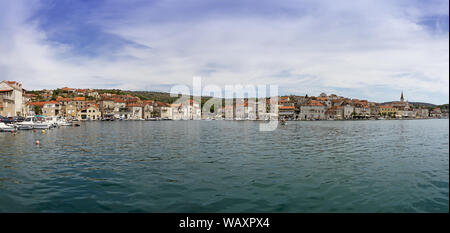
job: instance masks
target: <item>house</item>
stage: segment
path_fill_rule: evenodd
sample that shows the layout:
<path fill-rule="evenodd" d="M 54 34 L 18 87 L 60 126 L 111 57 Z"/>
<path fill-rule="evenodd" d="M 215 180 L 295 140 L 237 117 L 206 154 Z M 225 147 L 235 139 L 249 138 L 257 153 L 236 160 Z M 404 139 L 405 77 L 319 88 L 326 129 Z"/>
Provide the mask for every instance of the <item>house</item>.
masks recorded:
<path fill-rule="evenodd" d="M 425 108 L 416 108 L 418 109 L 414 109 L 416 117 L 417 118 L 424 118 L 424 119 L 429 117 L 429 110 Z"/>
<path fill-rule="evenodd" d="M 373 102 L 369 102 L 368 104 L 369 106 L 370 115 L 373 116 L 379 116 L 380 112 L 379 111 L 379 104 Z"/>
<path fill-rule="evenodd" d="M 397 109 L 390 105 L 380 105 L 379 110 L 380 114 L 383 116 L 395 117 L 396 113 L 397 113 Z"/>
<path fill-rule="evenodd" d="M 97 100 L 101 97 L 100 96 L 99 93 L 93 90 L 89 89 L 87 93 L 87 96 L 91 97 Z"/>
<path fill-rule="evenodd" d="M 55 116 L 59 116 L 61 112 L 61 105 L 56 101 L 47 101 L 49 102 L 45 102 L 42 109 L 42 114 L 46 116 L 51 116 L 51 117 Z"/>
<path fill-rule="evenodd" d="M 171 119 L 176 120 L 187 119 L 187 115 L 185 111 L 187 109 L 183 108 L 183 105 L 181 104 L 171 104 L 170 106 L 172 115 Z"/>
<path fill-rule="evenodd" d="M 430 116 L 436 118 L 441 118 L 442 116 L 442 112 L 440 108 L 438 107 L 435 108 L 431 110 L 433 111 L 430 112 Z"/>
<path fill-rule="evenodd" d="M 201 119 L 201 103 L 198 102 L 193 100 L 189 100 L 188 110 L 189 118 L 190 119 L 194 120 L 198 120 Z"/>
<path fill-rule="evenodd" d="M 139 119 L 143 119 L 143 113 L 142 109 L 143 109 L 141 104 L 137 103 L 129 103 L 128 105 L 127 103 L 128 113 L 129 111 L 128 119 L 139 120 Z"/>
<path fill-rule="evenodd" d="M 92 106 L 87 108 L 79 110 L 77 114 L 77 119 L 80 120 L 100 120 L 101 118 L 101 114 L 99 109 L 96 106 Z"/>
<path fill-rule="evenodd" d="M 15 81 L 2 81 L 0 84 L 0 115 L 8 117 L 20 116 L 24 116 L 24 110 L 23 97 L 24 91 L 21 84 Z"/>
<path fill-rule="evenodd" d="M 76 89 L 72 88 L 65 87 L 61 89 L 63 93 L 73 93 L 76 91 L 74 90 Z"/>
<path fill-rule="evenodd" d="M 279 118 L 282 119 L 295 119 L 295 107 L 293 106 L 280 106 L 279 109 Z"/>
<path fill-rule="evenodd" d="M 354 112 L 353 117 L 362 118 L 366 118 L 370 116 L 370 109 L 367 102 L 361 101 L 356 101 L 354 105 Z"/>
<path fill-rule="evenodd" d="M 328 108 L 325 113 L 327 119 L 332 119 L 339 120 L 344 119 L 344 107 L 342 106 L 335 106 Z"/>
<path fill-rule="evenodd" d="M 75 105 L 78 111 L 82 110 L 80 109 L 85 109 L 85 105 L 86 99 L 85 97 L 74 97 L 71 102 L 69 102 L 70 104 Z"/>
<path fill-rule="evenodd" d="M 302 120 L 322 120 L 326 119 L 325 113 L 326 109 L 325 105 L 316 100 L 314 100 L 310 99 L 307 104 L 301 106 L 300 108 L 300 112 L 298 118 Z"/>
<path fill-rule="evenodd" d="M 151 100 L 147 101 L 144 101 L 143 104 L 143 119 L 148 119 L 153 118 L 155 117 L 155 113 L 154 106 L 155 102 Z"/>
<path fill-rule="evenodd" d="M 122 99 L 118 98 L 113 98 L 114 104 L 114 111 L 113 113 L 115 118 L 122 119 L 127 119 L 130 114 L 129 110 L 126 105 L 128 104 Z"/>
<path fill-rule="evenodd" d="M 76 106 L 71 104 L 66 104 L 68 105 L 63 105 L 62 110 L 62 116 L 63 116 L 67 119 L 73 119 L 77 118 L 77 110 Z"/>
<path fill-rule="evenodd" d="M 351 119 L 354 112 L 354 107 L 348 103 L 344 103 L 343 110 L 343 118 L 346 119 Z"/>
<path fill-rule="evenodd" d="M 187 100 L 186 102 L 182 103 L 175 103 L 170 105 L 172 114 L 172 119 L 175 120 L 190 120 L 188 119 L 194 120 L 201 119 L 201 110 L 200 103 L 197 102 L 193 100 Z"/>
<path fill-rule="evenodd" d="M 102 117 L 104 117 L 107 115 L 114 115 L 115 110 L 116 106 L 116 105 L 113 99 L 107 98 L 104 99 L 98 102 L 100 111 L 101 111 Z"/>
<path fill-rule="evenodd" d="M 155 117 L 159 117 L 163 119 L 172 119 L 173 115 L 172 113 L 172 109 L 170 105 L 162 102 L 157 102 L 155 105 L 154 109 L 155 111 Z"/>

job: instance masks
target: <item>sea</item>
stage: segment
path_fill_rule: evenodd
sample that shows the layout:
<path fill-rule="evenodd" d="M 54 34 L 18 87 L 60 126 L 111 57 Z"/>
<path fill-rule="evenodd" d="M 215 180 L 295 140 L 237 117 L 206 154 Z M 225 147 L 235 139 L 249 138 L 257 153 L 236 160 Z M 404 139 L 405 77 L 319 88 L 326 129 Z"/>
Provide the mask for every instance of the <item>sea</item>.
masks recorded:
<path fill-rule="evenodd" d="M 0 133 L 0 212 L 51 213 L 108 213 L 112 212 L 191 213 L 267 213 L 388 213 L 449 212 L 449 119 L 428 119 L 424 120 L 301 121 L 290 121 L 273 131 L 260 131 L 260 121 L 140 121 L 80 122 L 81 127 L 62 127 L 44 131 L 20 131 L 15 135 L 11 133 Z"/>

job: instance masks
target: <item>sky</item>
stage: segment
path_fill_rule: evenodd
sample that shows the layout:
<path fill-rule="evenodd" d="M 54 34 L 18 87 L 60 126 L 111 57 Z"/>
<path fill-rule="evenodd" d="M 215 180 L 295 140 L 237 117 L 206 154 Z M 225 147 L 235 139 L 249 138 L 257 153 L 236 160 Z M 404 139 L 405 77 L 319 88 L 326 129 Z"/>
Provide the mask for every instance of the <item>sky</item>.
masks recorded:
<path fill-rule="evenodd" d="M 360 0 L 356 1 L 334 0 L 282 0 L 278 1 L 256 0 L 22 0 L 0 0 L 0 80 L 14 80 L 22 82 L 25 89 L 49 89 L 65 87 L 88 88 L 116 88 L 130 90 L 167 91 L 174 85 L 192 85 L 192 76 L 201 76 L 203 85 L 213 84 L 223 88 L 227 85 L 278 85 L 280 95 L 318 95 L 322 92 L 380 102 L 398 100 L 402 90 L 407 100 L 440 104 L 449 103 L 449 0 Z"/>

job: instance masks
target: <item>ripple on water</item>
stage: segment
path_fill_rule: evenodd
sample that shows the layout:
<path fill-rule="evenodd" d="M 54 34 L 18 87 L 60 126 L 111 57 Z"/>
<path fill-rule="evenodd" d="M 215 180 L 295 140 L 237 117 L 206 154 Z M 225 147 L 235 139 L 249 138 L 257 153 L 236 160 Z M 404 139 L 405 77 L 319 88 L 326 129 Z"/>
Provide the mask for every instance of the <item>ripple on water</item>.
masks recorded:
<path fill-rule="evenodd" d="M 14 137 L 9 134 L 0 134 L 0 211 L 15 212 L 448 212 L 449 168 L 448 120 L 414 120 L 410 121 L 293 122 L 272 132 L 258 132 L 259 122 L 211 121 L 111 122 L 87 122 L 76 128 L 62 128 L 49 131 L 45 134 L 21 131 Z M 41 146 L 34 145 L 35 140 L 41 140 Z"/>

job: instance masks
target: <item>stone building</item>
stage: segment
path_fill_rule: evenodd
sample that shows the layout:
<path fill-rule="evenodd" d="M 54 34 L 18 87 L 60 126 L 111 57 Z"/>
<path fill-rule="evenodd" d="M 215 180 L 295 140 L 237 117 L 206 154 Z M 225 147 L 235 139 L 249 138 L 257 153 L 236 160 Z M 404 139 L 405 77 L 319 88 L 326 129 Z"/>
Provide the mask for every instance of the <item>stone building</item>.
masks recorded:
<path fill-rule="evenodd" d="M 21 84 L 15 81 L 2 81 L 0 84 L 0 115 L 7 117 L 24 116 L 24 106 L 25 108 L 23 97 L 24 91 Z"/>
<path fill-rule="evenodd" d="M 326 109 L 325 105 L 315 100 L 311 100 L 306 104 L 301 106 L 300 109 L 299 117 L 298 118 L 302 120 L 322 120 L 326 119 L 325 113 Z"/>

